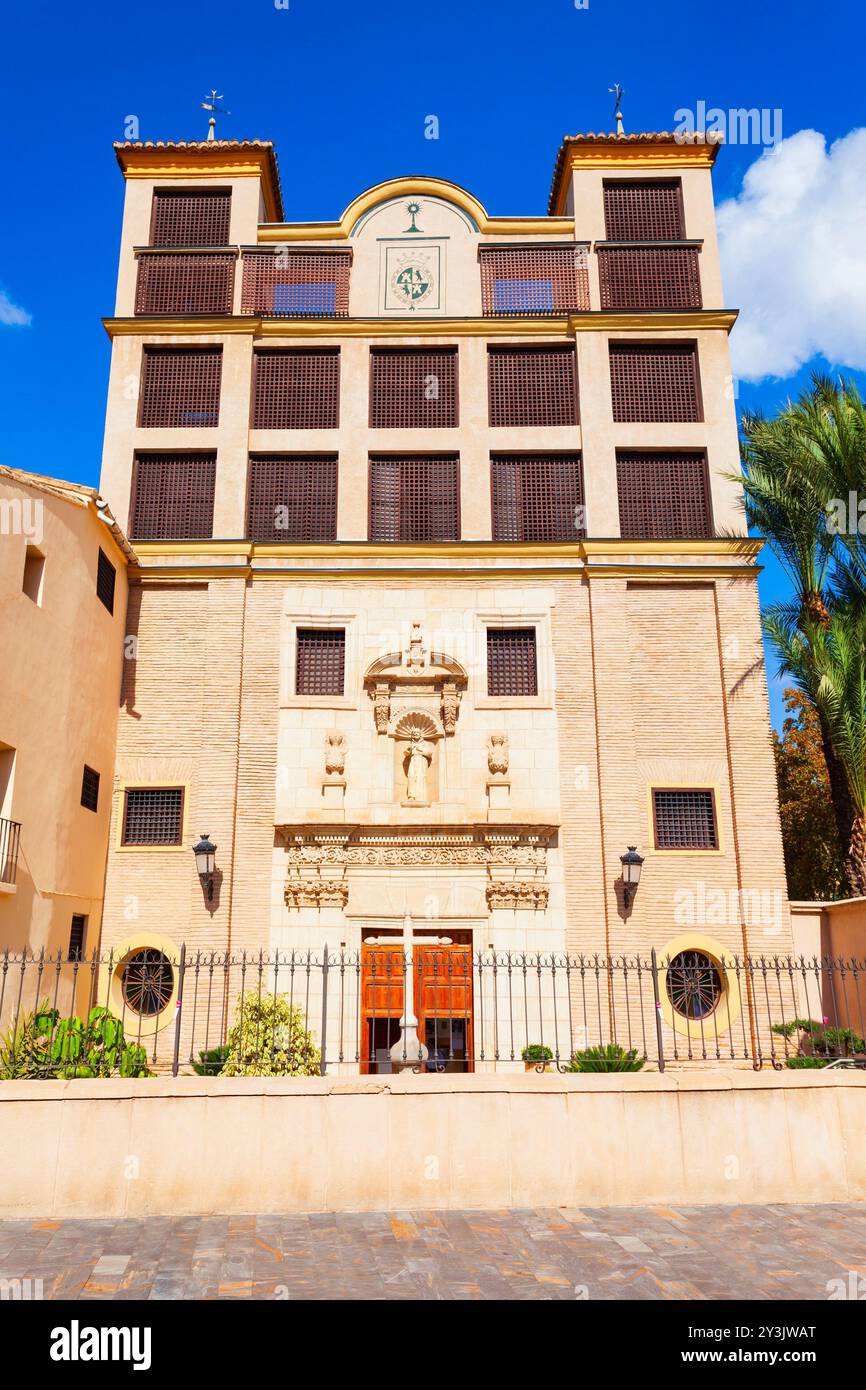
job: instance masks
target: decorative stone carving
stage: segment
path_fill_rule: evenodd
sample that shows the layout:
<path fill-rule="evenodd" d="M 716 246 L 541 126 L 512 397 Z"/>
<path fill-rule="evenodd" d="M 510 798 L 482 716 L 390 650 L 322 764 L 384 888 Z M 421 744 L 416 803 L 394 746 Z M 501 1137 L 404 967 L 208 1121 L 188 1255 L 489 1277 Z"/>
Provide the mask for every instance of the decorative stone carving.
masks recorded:
<path fill-rule="evenodd" d="M 346 747 L 343 734 L 337 730 L 329 730 L 325 736 L 325 771 L 327 777 L 341 776 L 345 770 Z"/>
<path fill-rule="evenodd" d="M 509 745 L 507 735 L 503 732 L 492 732 L 488 740 L 488 765 L 490 773 L 494 775 L 504 775 L 508 772 L 509 762 Z"/>
<path fill-rule="evenodd" d="M 549 898 L 549 887 L 542 880 L 509 880 L 507 881 L 492 881 L 487 885 L 486 892 L 488 907 L 492 909 L 523 909 L 546 910 Z"/>
<path fill-rule="evenodd" d="M 454 734 L 455 730 L 459 705 L 459 696 L 455 682 L 444 682 L 442 686 L 441 707 L 441 715 L 445 734 L 449 736 Z"/>
<path fill-rule="evenodd" d="M 419 622 L 412 623 L 410 640 L 405 663 L 407 672 L 412 675 L 421 674 L 426 668 L 426 650 L 424 646 L 422 628 Z"/>
<path fill-rule="evenodd" d="M 319 908 L 332 906 L 344 908 L 348 900 L 348 883 L 343 879 L 291 878 L 287 881 L 285 889 L 285 901 L 288 906 L 296 908 L 309 907 Z"/>
<path fill-rule="evenodd" d="M 377 734 L 387 734 L 390 718 L 390 689 L 387 683 L 377 683 L 371 694 L 374 701 L 374 715 Z"/>
<path fill-rule="evenodd" d="M 522 829 L 518 827 L 498 828 L 493 832 L 484 826 L 472 826 L 442 831 L 401 831 L 346 827 L 344 832 L 309 829 L 299 832 L 283 827 L 290 876 L 315 868 L 344 869 L 356 866 L 389 868 L 408 866 L 457 866 L 486 868 L 492 876 L 496 870 L 513 871 L 517 880 L 532 878 L 543 886 L 552 827 Z"/>
<path fill-rule="evenodd" d="M 393 706 L 398 700 L 404 708 L 407 697 L 411 701 L 413 709 L 424 709 L 436 722 L 440 736 L 454 736 L 461 697 L 468 683 L 467 671 L 456 660 L 444 654 L 429 649 L 425 643 L 421 624 L 413 621 L 407 651 L 389 653 L 378 658 L 368 667 L 363 681 L 373 705 L 376 729 L 379 734 L 393 733 Z"/>

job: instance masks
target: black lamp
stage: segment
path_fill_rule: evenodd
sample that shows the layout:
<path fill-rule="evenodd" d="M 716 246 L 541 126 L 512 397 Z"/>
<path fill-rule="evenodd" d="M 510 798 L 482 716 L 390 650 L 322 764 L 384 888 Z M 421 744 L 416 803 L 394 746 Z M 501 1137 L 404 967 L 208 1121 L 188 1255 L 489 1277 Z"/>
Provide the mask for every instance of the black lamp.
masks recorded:
<path fill-rule="evenodd" d="M 630 906 L 640 880 L 644 858 L 637 853 L 635 846 L 629 846 L 626 854 L 621 856 L 624 906 L 627 910 Z"/>
<path fill-rule="evenodd" d="M 206 884 L 208 901 L 212 901 L 215 865 L 215 857 L 217 846 L 210 841 L 208 834 L 204 833 L 200 837 L 199 841 L 193 848 L 197 871 L 202 882 Z"/>

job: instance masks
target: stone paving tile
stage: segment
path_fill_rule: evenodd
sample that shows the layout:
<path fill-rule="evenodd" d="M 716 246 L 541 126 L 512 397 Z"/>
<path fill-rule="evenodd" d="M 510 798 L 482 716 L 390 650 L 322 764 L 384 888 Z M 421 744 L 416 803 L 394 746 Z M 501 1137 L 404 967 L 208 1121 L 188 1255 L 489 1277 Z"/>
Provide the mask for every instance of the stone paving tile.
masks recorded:
<path fill-rule="evenodd" d="M 611 1209 L 585 1208 L 516 1211 L 426 1212 L 155 1218 L 145 1220 L 0 1222 L 0 1278 L 42 1279 L 45 1299 L 82 1300 L 255 1299 L 401 1301 L 509 1301 L 733 1299 L 827 1299 L 827 1280 L 866 1274 L 866 1205 Z"/>

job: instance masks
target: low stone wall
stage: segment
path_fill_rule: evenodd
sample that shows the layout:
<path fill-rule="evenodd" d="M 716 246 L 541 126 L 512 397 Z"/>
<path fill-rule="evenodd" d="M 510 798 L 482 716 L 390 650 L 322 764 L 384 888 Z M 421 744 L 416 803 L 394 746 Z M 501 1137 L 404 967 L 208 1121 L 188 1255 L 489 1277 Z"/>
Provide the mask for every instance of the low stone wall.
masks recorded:
<path fill-rule="evenodd" d="M 180 1078 L 134 1081 L 0 1082 L 0 1218 L 112 1218 L 126 1215 L 599 1205 L 819 1202 L 866 1200 L 866 1075 L 849 1071 L 762 1073 L 709 1071 L 580 1077 L 552 1075 L 277 1080 Z"/>

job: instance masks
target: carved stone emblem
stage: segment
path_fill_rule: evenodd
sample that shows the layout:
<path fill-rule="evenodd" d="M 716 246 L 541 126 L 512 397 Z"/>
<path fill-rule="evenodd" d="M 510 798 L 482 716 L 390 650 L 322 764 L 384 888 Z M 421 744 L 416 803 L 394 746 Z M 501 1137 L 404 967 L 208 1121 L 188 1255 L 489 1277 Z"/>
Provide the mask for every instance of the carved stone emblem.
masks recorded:
<path fill-rule="evenodd" d="M 488 738 L 488 765 L 490 773 L 496 775 L 503 775 L 507 773 L 509 765 L 509 745 L 507 735 L 503 732 L 493 732 Z"/>
<path fill-rule="evenodd" d="M 346 749 L 344 735 L 339 730 L 329 730 L 325 736 L 325 772 L 327 776 L 341 776 L 345 770 Z"/>

